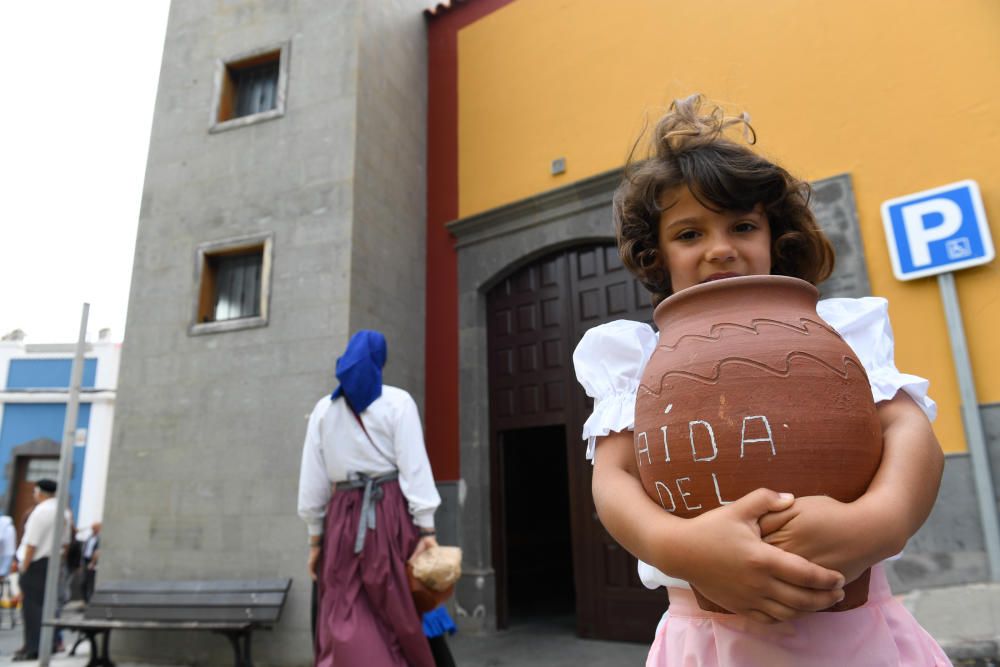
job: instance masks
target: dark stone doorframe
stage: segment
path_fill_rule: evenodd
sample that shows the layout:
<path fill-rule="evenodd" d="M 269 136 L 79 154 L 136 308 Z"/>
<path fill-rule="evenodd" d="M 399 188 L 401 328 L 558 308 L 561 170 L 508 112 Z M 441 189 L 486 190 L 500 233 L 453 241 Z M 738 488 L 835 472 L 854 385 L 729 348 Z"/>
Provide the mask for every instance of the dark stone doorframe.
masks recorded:
<path fill-rule="evenodd" d="M 18 458 L 23 457 L 51 457 L 58 458 L 61 453 L 61 445 L 48 438 L 37 438 L 13 447 L 8 460 L 4 468 L 4 473 L 7 480 L 7 493 L 0 498 L 0 505 L 6 508 L 5 513 L 10 514 L 13 509 L 13 495 Z"/>
<path fill-rule="evenodd" d="M 490 532 L 490 428 L 488 402 L 487 327 L 486 294 L 497 282 L 530 262 L 565 247 L 588 243 L 606 243 L 614 240 L 611 213 L 612 196 L 622 173 L 616 169 L 516 203 L 450 223 L 447 228 L 457 238 L 459 319 L 460 472 L 464 488 L 458 527 L 459 540 L 464 552 L 463 574 L 455 596 L 459 620 L 467 629 L 492 630 L 496 627 L 495 580 L 492 559 L 492 538 Z"/>
<path fill-rule="evenodd" d="M 458 266 L 459 332 L 459 437 L 460 475 L 458 533 L 464 552 L 464 571 L 455 596 L 460 620 L 471 629 L 496 629 L 495 586 L 490 529 L 490 428 L 488 404 L 487 323 L 486 293 L 499 281 L 525 265 L 562 248 L 587 243 L 614 242 L 611 208 L 612 197 L 623 173 L 619 168 L 547 192 L 447 224 L 448 230 L 455 236 Z M 825 290 L 825 296 L 863 296 L 869 292 L 867 272 L 849 173 L 812 182 L 815 194 L 812 204 L 818 220 L 844 254 Z"/>

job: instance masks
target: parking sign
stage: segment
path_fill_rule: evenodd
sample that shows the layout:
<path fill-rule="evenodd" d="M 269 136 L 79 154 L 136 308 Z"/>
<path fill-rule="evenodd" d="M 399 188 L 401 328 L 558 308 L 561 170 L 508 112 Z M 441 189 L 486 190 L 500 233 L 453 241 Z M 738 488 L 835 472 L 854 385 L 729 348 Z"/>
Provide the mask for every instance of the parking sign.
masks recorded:
<path fill-rule="evenodd" d="M 991 262 L 995 254 L 978 185 L 971 179 L 888 200 L 881 205 L 882 217 L 890 251 L 894 274 L 900 280 L 908 280 L 957 270 Z"/>

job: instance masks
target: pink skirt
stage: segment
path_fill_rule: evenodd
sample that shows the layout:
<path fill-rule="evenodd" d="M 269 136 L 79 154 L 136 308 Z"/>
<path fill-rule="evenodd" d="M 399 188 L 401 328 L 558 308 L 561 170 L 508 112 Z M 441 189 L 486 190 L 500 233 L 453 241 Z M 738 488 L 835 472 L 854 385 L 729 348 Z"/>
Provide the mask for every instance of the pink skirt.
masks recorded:
<path fill-rule="evenodd" d="M 320 667 L 433 667 L 434 660 L 409 588 L 406 561 L 418 542 L 418 529 L 412 522 L 405 499 L 396 480 L 382 484 L 384 495 L 376 504 L 376 528 L 367 531 L 362 552 L 355 555 L 354 549 L 364 489 L 338 490 L 332 496 L 326 514 L 323 550 L 318 575 L 319 594 L 315 654 L 315 666 Z"/>
<path fill-rule="evenodd" d="M 811 614 L 788 622 L 771 625 L 758 623 L 740 616 L 708 612 L 700 609 L 692 592 L 681 588 L 669 588 L 670 608 L 658 628 L 647 658 L 646 667 L 887 667 L 948 666 L 952 664 L 938 645 L 901 603 L 892 596 L 883 568 L 879 565 L 872 568 L 868 602 L 863 607 L 844 612 Z"/>

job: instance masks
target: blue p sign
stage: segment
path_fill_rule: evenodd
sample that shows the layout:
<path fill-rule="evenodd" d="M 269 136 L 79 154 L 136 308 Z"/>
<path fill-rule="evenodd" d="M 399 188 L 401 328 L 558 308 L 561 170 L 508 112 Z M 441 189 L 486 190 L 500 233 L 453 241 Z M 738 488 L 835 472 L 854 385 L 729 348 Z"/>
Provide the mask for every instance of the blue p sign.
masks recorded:
<path fill-rule="evenodd" d="M 961 269 L 989 262 L 994 258 L 994 250 L 978 186 L 975 181 L 968 180 L 890 200 L 882 203 L 882 217 L 889 245 L 894 274 L 902 281 Z"/>

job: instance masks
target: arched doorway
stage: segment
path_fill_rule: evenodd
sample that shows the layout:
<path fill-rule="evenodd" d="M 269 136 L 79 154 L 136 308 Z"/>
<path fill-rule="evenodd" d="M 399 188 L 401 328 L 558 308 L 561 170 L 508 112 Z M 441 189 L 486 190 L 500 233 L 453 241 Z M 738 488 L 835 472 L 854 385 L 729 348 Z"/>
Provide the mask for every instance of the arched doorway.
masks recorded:
<path fill-rule="evenodd" d="M 623 267 L 613 244 L 593 243 L 557 250 L 513 272 L 490 289 L 486 297 L 489 392 L 492 559 L 496 573 L 498 627 L 539 615 L 574 618 L 578 634 L 587 637 L 648 642 L 667 601 L 664 592 L 646 590 L 637 579 L 635 559 L 615 543 L 598 521 L 591 494 L 592 465 L 585 459 L 581 428 L 593 407 L 576 380 L 572 362 L 573 350 L 587 328 L 616 319 L 652 320 L 648 294 Z"/>
<path fill-rule="evenodd" d="M 42 478 L 58 479 L 60 444 L 48 438 L 39 438 L 14 447 L 10 454 L 10 461 L 7 466 L 8 488 L 6 499 L 7 513 L 14 520 L 18 545 L 23 534 L 24 526 L 27 516 L 36 504 L 33 495 L 35 483 Z"/>

